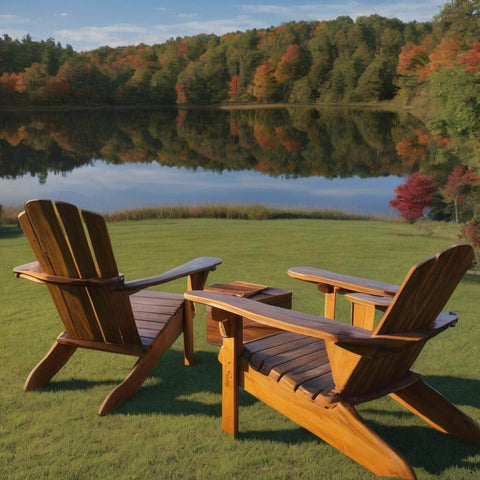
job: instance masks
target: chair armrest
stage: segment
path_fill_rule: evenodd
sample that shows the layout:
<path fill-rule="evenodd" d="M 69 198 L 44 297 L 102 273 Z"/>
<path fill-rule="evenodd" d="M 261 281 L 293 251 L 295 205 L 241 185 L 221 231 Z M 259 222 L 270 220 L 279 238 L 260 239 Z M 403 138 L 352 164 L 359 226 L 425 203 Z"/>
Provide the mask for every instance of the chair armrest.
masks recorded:
<path fill-rule="evenodd" d="M 389 296 L 380 296 L 358 293 L 350 293 L 345 295 L 345 298 L 352 303 L 362 305 L 368 306 L 372 306 L 376 308 L 385 309 L 389 307 L 392 302 L 393 297 Z"/>
<path fill-rule="evenodd" d="M 337 341 L 354 339 L 363 340 L 371 337 L 371 332 L 363 329 L 322 317 L 266 304 L 245 298 L 197 290 L 184 293 L 185 299 L 193 302 L 202 304 L 237 315 L 245 317 L 269 326 L 296 333 L 330 341 Z"/>
<path fill-rule="evenodd" d="M 339 274 L 332 272 L 311 267 L 293 267 L 288 270 L 288 275 L 294 278 L 312 283 L 334 287 L 348 291 L 380 296 L 394 296 L 400 288 L 398 285 L 380 282 L 353 276 Z"/>
<path fill-rule="evenodd" d="M 34 282 L 34 283 L 47 284 L 53 284 L 65 286 L 96 287 L 112 287 L 124 283 L 124 276 L 120 274 L 114 277 L 90 278 L 78 278 L 58 276 L 45 273 L 38 261 L 15 267 L 13 270 L 17 278 L 24 278 Z"/>
<path fill-rule="evenodd" d="M 322 317 L 257 302 L 249 299 L 203 291 L 189 291 L 184 294 L 185 299 L 197 303 L 207 305 L 219 310 L 251 319 L 258 322 L 275 328 L 321 339 L 335 344 L 364 356 L 374 356 L 376 350 L 391 351 L 399 350 L 415 343 L 424 341 L 436 335 L 456 322 L 458 317 L 454 312 L 443 312 L 430 327 L 417 331 L 403 332 L 387 335 L 374 335 L 368 330 Z M 213 319 L 222 317 L 212 315 Z"/>
<path fill-rule="evenodd" d="M 209 257 L 199 257 L 193 260 L 159 275 L 131 281 L 127 282 L 116 290 L 127 291 L 135 291 L 172 281 L 179 278 L 207 271 L 215 270 L 216 266 L 222 262 L 221 258 Z"/>

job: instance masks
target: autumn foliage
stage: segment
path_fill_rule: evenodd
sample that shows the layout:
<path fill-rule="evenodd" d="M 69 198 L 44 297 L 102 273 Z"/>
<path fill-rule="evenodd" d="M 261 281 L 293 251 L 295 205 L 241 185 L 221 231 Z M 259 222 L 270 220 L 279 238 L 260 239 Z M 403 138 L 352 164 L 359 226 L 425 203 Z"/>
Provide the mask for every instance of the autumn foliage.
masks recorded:
<path fill-rule="evenodd" d="M 408 177 L 405 183 L 398 186 L 394 192 L 396 197 L 388 203 L 400 212 L 400 216 L 408 222 L 413 222 L 422 216 L 425 209 L 430 205 L 434 198 L 433 195 L 438 189 L 438 184 L 436 183 L 433 175 L 426 175 L 419 172 L 415 172 Z"/>
<path fill-rule="evenodd" d="M 471 170 L 463 166 L 456 166 L 449 176 L 443 193 L 446 200 L 454 203 L 455 222 L 459 223 L 459 209 L 465 201 L 465 199 L 470 193 L 472 187 L 480 184 L 480 179 L 473 170 Z"/>
<path fill-rule="evenodd" d="M 417 45 L 412 42 L 408 42 L 405 46 L 402 47 L 399 58 L 397 69 L 398 73 L 405 75 L 408 74 L 415 73 L 423 67 L 425 66 L 428 61 L 428 46 L 429 41 L 425 41 L 421 44 Z"/>
<path fill-rule="evenodd" d="M 467 51 L 464 55 L 459 58 L 459 63 L 464 66 L 465 70 L 469 72 L 480 72 L 480 41 L 476 41 L 473 46 L 473 48 Z"/>
<path fill-rule="evenodd" d="M 457 166 L 448 177 L 447 183 L 445 187 L 444 194 L 447 200 L 452 201 L 459 198 L 465 188 L 477 184 L 480 180 L 480 179 L 475 172 L 463 166 Z"/>
<path fill-rule="evenodd" d="M 453 82 L 435 76 L 447 72 L 478 73 L 480 69 L 480 42 L 478 36 L 478 0 L 452 0 L 432 22 L 404 22 L 375 15 L 358 17 L 355 21 L 345 16 L 326 21 L 293 21 L 277 26 L 221 35 L 205 34 L 172 39 L 160 44 L 112 48 L 107 46 L 79 53 L 69 45 L 65 47 L 51 39 L 35 42 L 28 35 L 21 40 L 15 40 L 6 35 L 0 39 L 0 104 L 39 105 L 90 104 L 215 104 L 229 102 L 278 102 L 301 103 L 367 102 L 391 100 L 397 95 L 400 103 L 408 103 L 424 94 L 431 81 L 446 88 L 437 97 L 451 99 L 450 90 L 465 90 L 465 104 L 456 109 L 458 98 L 453 98 L 454 112 L 460 109 L 465 117 L 479 117 L 476 100 L 470 98 L 478 88 L 478 78 L 461 78 L 454 88 Z M 401 145 L 400 150 L 408 149 L 408 145 Z M 426 92 L 435 98 L 436 92 Z"/>

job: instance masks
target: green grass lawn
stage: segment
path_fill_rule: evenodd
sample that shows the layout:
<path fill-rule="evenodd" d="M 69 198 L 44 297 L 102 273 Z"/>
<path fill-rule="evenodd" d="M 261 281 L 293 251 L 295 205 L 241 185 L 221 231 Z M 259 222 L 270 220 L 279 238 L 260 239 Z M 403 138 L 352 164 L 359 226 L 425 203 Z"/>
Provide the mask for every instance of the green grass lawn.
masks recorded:
<path fill-rule="evenodd" d="M 23 235 L 6 226 L 0 232 L 0 326 L 1 330 L 0 479 L 89 479 L 236 478 L 369 479 L 375 477 L 352 460 L 243 391 L 240 398 L 240 435 L 235 439 L 221 432 L 220 366 L 216 358 L 218 349 L 205 342 L 205 311 L 201 307 L 195 319 L 196 366 L 184 368 L 181 339 L 167 353 L 133 399 L 106 418 L 96 414 L 105 395 L 124 378 L 135 358 L 79 349 L 48 387 L 36 392 L 23 393 L 23 383 L 30 370 L 45 354 L 62 327 L 46 287 L 15 279 L 10 268 L 34 259 Z M 414 263 L 457 241 L 454 226 L 438 225 L 433 235 L 426 237 L 414 226 L 396 222 L 325 220 L 295 220 L 255 221 L 198 219 L 113 223 L 109 227 L 120 270 L 130 279 L 156 274 L 198 256 L 220 256 L 224 263 L 209 277 L 210 284 L 238 279 L 293 289 L 294 309 L 321 314 L 323 298 L 314 286 L 288 278 L 286 268 L 303 264 L 398 284 Z M 425 375 L 426 380 L 479 422 L 480 418 L 480 274 L 468 272 L 447 306 L 461 314 L 458 325 L 429 342 L 413 369 Z M 384 439 L 401 451 L 422 479 L 463 479 L 480 478 L 479 448 L 440 434 L 387 397 L 359 406 L 360 413 Z M 187 282 L 179 280 L 163 287 L 167 291 L 183 293 Z M 349 319 L 348 305 L 341 299 L 338 318 Z"/>

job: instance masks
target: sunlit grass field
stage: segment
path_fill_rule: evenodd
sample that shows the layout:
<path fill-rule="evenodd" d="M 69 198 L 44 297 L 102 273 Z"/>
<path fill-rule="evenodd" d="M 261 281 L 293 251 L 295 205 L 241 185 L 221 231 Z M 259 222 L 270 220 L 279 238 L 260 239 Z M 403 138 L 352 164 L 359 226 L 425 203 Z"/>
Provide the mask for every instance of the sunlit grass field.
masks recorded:
<path fill-rule="evenodd" d="M 236 439 L 221 432 L 220 366 L 217 360 L 218 349 L 205 343 L 205 311 L 201 307 L 195 319 L 196 362 L 194 367 L 183 367 L 181 339 L 168 351 L 138 393 L 129 402 L 107 417 L 98 417 L 97 410 L 106 394 L 125 377 L 135 358 L 79 349 L 46 389 L 23 393 L 23 382 L 33 366 L 43 357 L 63 328 L 45 287 L 14 278 L 11 267 L 33 260 L 33 255 L 22 233 L 10 226 L 0 230 L 0 358 L 0 479 L 193 479 L 248 478 L 269 479 L 370 479 L 376 477 L 349 458 L 243 391 L 240 398 L 240 433 Z M 243 280 L 292 289 L 295 309 L 321 314 L 324 300 L 314 286 L 291 279 L 286 274 L 288 266 L 307 265 L 399 284 L 412 264 L 457 241 L 455 226 L 438 224 L 429 237 L 415 226 L 394 222 L 335 220 L 289 220 L 257 221 L 202 219 L 154 220 L 112 223 L 109 227 L 120 270 L 130 279 L 156 274 L 198 256 L 220 256 L 224 261 L 208 280 L 212 283 Z M 413 369 L 425 375 L 427 381 L 480 422 L 480 272 L 467 274 L 446 308 L 460 312 L 460 323 L 429 342 Z M 420 479 L 480 479 L 480 449 L 439 433 L 387 397 L 360 406 L 359 412 L 379 434 L 401 452 L 413 466 Z M 164 290 L 183 293 L 187 282 L 180 280 L 164 286 Z M 338 317 L 347 320 L 349 315 L 348 305 L 340 300 Z"/>

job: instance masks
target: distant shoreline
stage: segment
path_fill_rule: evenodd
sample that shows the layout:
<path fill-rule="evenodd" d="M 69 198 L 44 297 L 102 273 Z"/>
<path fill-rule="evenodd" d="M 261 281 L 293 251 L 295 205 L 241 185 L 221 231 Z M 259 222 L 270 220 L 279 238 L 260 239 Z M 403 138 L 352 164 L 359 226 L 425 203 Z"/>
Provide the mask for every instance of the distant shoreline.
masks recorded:
<path fill-rule="evenodd" d="M 157 105 L 146 105 L 142 104 L 130 105 L 110 105 L 106 104 L 92 105 L 47 105 L 43 106 L 39 105 L 17 106 L 19 105 L 0 105 L 0 112 L 40 112 L 44 111 L 59 112 L 87 111 L 144 110 L 148 110 L 152 111 L 157 110 L 173 109 L 184 110 L 240 110 L 263 109 L 292 108 L 313 108 L 366 109 L 390 111 L 397 111 L 401 110 L 406 111 L 415 110 L 415 107 L 401 105 L 390 102 L 360 102 L 356 103 L 261 103 L 229 103 L 202 105 L 187 104 Z"/>
<path fill-rule="evenodd" d="M 219 219 L 254 220 L 305 219 L 352 220 L 360 220 L 398 221 L 398 217 L 387 217 L 379 215 L 362 214 L 332 209 L 326 209 L 303 207 L 275 207 L 259 204 L 202 204 L 200 205 L 173 205 L 142 207 L 134 207 L 100 213 L 110 222 L 156 219 L 214 218 Z M 18 214 L 23 210 L 23 206 L 4 205 L 0 212 L 0 224 L 16 224 Z"/>

